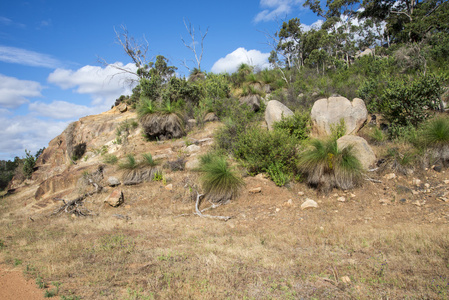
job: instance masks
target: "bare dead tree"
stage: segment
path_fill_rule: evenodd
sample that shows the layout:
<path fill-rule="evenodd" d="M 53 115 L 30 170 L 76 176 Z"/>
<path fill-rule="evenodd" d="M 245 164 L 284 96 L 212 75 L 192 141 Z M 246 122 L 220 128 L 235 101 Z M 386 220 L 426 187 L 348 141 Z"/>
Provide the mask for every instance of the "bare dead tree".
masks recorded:
<path fill-rule="evenodd" d="M 122 47 L 124 51 L 131 59 L 137 68 L 137 72 L 133 67 L 132 69 L 122 65 L 108 63 L 104 58 L 98 57 L 97 61 L 104 66 L 109 66 L 121 71 L 111 76 L 111 78 L 118 75 L 125 74 L 129 74 L 134 76 L 134 78 L 130 78 L 127 83 L 131 85 L 139 81 L 146 76 L 149 68 L 150 62 L 153 60 L 148 58 L 149 47 L 149 43 L 145 37 L 141 40 L 136 39 L 130 35 L 127 29 L 123 24 L 118 31 L 114 26 L 114 30 L 116 37 L 115 42 Z"/>
<path fill-rule="evenodd" d="M 183 19 L 183 21 L 187 31 L 191 38 L 192 42 L 189 44 L 185 41 L 183 37 L 181 35 L 181 40 L 185 46 L 186 47 L 193 52 L 195 59 L 195 61 L 191 60 L 191 61 L 195 63 L 196 61 L 197 68 L 198 71 L 201 72 L 201 63 L 204 51 L 204 40 L 206 37 L 208 33 L 209 27 L 207 28 L 205 33 L 203 34 L 200 27 L 197 29 L 199 29 L 200 41 L 200 49 L 197 48 L 197 43 L 195 29 L 190 22 Z M 188 66 L 185 60 L 182 63 L 190 72 L 191 70 Z"/>

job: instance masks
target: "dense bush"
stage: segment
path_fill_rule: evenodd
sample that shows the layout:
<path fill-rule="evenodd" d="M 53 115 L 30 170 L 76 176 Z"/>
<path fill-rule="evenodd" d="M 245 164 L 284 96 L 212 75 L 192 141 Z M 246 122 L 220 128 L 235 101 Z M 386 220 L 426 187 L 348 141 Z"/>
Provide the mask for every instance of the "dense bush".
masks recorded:
<path fill-rule="evenodd" d="M 287 117 L 282 118 L 281 121 L 274 123 L 273 128 L 278 131 L 283 131 L 289 135 L 299 140 L 304 140 L 308 138 L 310 132 L 311 120 L 310 115 L 310 111 L 305 111 L 301 113 L 296 111 L 293 116 Z"/>

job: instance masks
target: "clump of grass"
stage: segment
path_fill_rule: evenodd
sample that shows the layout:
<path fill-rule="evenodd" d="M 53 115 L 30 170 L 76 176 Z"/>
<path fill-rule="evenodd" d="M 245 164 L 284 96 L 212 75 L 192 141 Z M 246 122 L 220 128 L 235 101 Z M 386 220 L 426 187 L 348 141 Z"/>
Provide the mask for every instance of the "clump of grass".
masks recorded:
<path fill-rule="evenodd" d="M 133 169 L 137 168 L 138 166 L 137 162 L 133 154 L 128 154 L 125 159 L 125 160 L 119 163 L 119 168 L 124 169 L 132 170 Z"/>
<path fill-rule="evenodd" d="M 386 139 L 387 138 L 384 132 L 380 129 L 376 127 L 374 127 L 372 131 L 369 133 L 369 137 L 371 140 L 372 141 L 377 144 L 382 144 Z"/>
<path fill-rule="evenodd" d="M 113 165 L 117 163 L 118 159 L 116 155 L 112 154 L 105 154 L 103 158 L 103 161 L 104 163 Z"/>
<path fill-rule="evenodd" d="M 341 150 L 339 150 L 335 139 L 321 140 L 315 139 L 310 141 L 310 147 L 302 153 L 299 162 L 299 167 L 302 172 L 306 174 L 307 182 L 311 185 L 315 186 L 320 190 L 326 192 L 330 191 L 334 187 L 345 189 L 349 189 L 354 187 L 360 182 L 362 171 L 362 165 L 353 153 L 353 148 L 349 146 Z"/>
<path fill-rule="evenodd" d="M 449 117 L 438 117 L 428 121 L 423 128 L 422 133 L 422 142 L 425 146 L 432 147 L 440 147 L 449 144 Z"/>
<path fill-rule="evenodd" d="M 153 167 L 157 165 L 157 164 L 153 159 L 151 153 L 146 153 L 148 154 L 144 153 L 146 154 L 142 154 L 143 159 L 142 163 L 145 165 Z"/>
<path fill-rule="evenodd" d="M 139 118 L 142 118 L 143 116 L 157 112 L 157 108 L 156 103 L 152 100 L 148 98 L 142 98 L 139 103 L 138 108 L 137 106 L 137 111 Z"/>
<path fill-rule="evenodd" d="M 204 192 L 209 199 L 214 202 L 226 202 L 236 196 L 239 190 L 243 185 L 243 180 L 237 173 L 234 168 L 231 167 L 224 156 L 211 154 L 207 154 L 199 158 L 200 160 L 198 171 L 202 172 L 200 179 Z"/>

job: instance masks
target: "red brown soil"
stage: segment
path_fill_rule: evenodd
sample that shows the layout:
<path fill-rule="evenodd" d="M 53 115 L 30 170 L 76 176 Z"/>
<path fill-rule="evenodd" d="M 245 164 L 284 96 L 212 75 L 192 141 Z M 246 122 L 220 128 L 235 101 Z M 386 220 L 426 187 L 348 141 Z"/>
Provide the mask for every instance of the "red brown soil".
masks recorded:
<path fill-rule="evenodd" d="M 35 283 L 32 279 L 28 280 L 24 277 L 20 270 L 13 269 L 5 265 L 0 265 L 0 300 L 44 300 L 44 290 L 38 288 Z"/>

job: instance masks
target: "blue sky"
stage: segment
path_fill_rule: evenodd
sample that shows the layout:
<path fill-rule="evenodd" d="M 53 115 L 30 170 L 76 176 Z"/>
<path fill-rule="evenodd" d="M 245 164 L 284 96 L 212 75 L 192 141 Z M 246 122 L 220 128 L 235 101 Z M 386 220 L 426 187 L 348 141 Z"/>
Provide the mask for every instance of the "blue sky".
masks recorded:
<path fill-rule="evenodd" d="M 279 27 L 278 22 L 295 17 L 300 18 L 303 24 L 311 25 L 318 20 L 310 11 L 302 7 L 303 0 L 199 1 L 124 1 L 83 0 L 73 1 L 49 0 L 11 1 L 0 1 L 0 159 L 12 159 L 16 156 L 24 156 L 25 148 L 34 153 L 39 149 L 47 146 L 49 141 L 61 133 L 69 123 L 89 114 L 96 114 L 107 110 L 121 94 L 130 94 L 130 87 L 126 83 L 126 75 L 111 76 L 117 72 L 115 68 L 103 66 L 97 62 L 98 56 L 110 63 L 115 63 L 132 68 L 131 62 L 116 42 L 114 29 L 124 25 L 135 39 L 147 38 L 150 49 L 149 56 L 163 55 L 178 68 L 178 75 L 185 75 L 189 72 L 180 62 L 185 61 L 193 69 L 193 54 L 181 43 L 181 36 L 189 43 L 190 38 L 184 25 L 183 19 L 190 21 L 196 31 L 209 29 L 204 45 L 204 52 L 201 68 L 209 72 L 233 72 L 238 64 L 245 62 L 264 68 L 268 66 L 267 58 L 271 50 L 263 31 L 273 34 Z"/>

